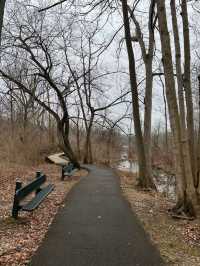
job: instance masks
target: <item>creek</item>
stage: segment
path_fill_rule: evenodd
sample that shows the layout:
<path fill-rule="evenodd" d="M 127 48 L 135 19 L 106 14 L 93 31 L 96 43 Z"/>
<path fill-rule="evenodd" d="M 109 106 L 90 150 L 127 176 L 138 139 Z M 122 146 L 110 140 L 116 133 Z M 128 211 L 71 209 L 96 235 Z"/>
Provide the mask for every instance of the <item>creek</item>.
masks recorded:
<path fill-rule="evenodd" d="M 163 170 L 159 168 L 154 168 L 153 170 L 154 182 L 156 186 L 158 192 L 162 193 L 163 194 L 170 199 L 175 200 L 176 196 L 175 187 L 175 177 L 173 174 L 167 173 Z M 139 167 L 138 166 L 138 162 L 136 161 L 126 160 L 128 159 L 123 158 L 118 165 L 118 169 L 122 171 L 127 171 L 137 174 L 138 172 Z"/>

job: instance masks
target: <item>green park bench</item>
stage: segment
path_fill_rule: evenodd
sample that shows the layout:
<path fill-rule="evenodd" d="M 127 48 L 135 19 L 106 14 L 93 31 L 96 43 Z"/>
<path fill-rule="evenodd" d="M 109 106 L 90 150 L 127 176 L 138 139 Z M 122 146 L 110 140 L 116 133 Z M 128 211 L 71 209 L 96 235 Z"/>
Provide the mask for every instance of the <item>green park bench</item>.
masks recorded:
<path fill-rule="evenodd" d="M 62 173 L 61 178 L 63 181 L 65 177 L 70 177 L 74 175 L 74 174 L 77 170 L 77 169 L 74 165 L 74 164 L 70 162 L 66 165 L 62 166 Z"/>
<path fill-rule="evenodd" d="M 41 187 L 46 181 L 46 175 L 38 171 L 37 173 L 36 171 L 36 179 L 30 183 L 23 187 L 22 188 L 22 183 L 17 181 L 16 184 L 14 199 L 12 211 L 12 217 L 16 219 L 18 218 L 18 212 L 21 211 L 26 211 L 30 212 L 36 209 L 47 196 L 54 188 L 54 184 L 49 184 L 45 187 Z M 35 196 L 27 203 L 21 204 L 26 197 L 32 193 L 33 192 L 35 192 Z"/>

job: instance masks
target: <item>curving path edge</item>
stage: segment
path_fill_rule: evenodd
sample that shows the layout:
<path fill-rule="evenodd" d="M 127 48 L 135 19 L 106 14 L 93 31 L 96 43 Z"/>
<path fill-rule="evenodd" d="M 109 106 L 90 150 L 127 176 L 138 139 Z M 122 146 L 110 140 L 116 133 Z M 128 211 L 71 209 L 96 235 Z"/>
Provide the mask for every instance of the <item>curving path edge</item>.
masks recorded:
<path fill-rule="evenodd" d="M 101 168 L 94 166 L 87 166 L 90 171 L 89 175 L 81 180 L 72 190 L 66 198 L 65 207 L 61 208 L 55 218 L 44 240 L 34 256 L 30 264 L 32 266 L 159 266 L 164 264 L 157 249 L 151 243 L 148 236 L 143 229 L 135 214 L 132 211 L 128 203 L 121 194 L 119 180 L 112 169 L 108 168 Z"/>

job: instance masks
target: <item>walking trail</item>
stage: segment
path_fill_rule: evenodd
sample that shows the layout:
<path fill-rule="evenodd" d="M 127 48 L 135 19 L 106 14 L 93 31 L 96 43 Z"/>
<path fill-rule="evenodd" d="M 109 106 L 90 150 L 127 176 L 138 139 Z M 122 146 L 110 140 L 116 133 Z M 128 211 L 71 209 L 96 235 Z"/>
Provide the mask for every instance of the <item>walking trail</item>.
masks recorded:
<path fill-rule="evenodd" d="M 112 169 L 106 168 L 99 168 L 95 166 L 89 166 L 90 172 L 88 176 L 84 178 L 75 186 L 67 197 L 65 207 L 61 208 L 55 218 L 42 244 L 32 259 L 30 266 L 157 266 L 164 265 L 157 250 L 151 243 L 136 216 L 132 211 L 128 203 L 121 194 L 120 190 L 119 179 L 114 173 Z"/>

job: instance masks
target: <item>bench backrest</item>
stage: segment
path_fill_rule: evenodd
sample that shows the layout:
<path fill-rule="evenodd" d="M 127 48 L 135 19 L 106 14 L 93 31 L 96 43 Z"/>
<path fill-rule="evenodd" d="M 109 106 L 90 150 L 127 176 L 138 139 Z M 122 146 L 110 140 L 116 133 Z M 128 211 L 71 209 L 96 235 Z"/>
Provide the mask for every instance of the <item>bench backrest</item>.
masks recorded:
<path fill-rule="evenodd" d="M 16 195 L 18 200 L 22 200 L 24 198 L 32 192 L 38 189 L 46 180 L 46 176 L 43 174 L 41 172 L 39 176 L 37 173 L 36 179 L 27 185 L 23 187 L 16 191 Z"/>
<path fill-rule="evenodd" d="M 74 164 L 70 162 L 71 163 L 66 164 L 68 165 L 63 166 L 63 170 L 67 172 L 71 172 L 74 168 Z"/>

